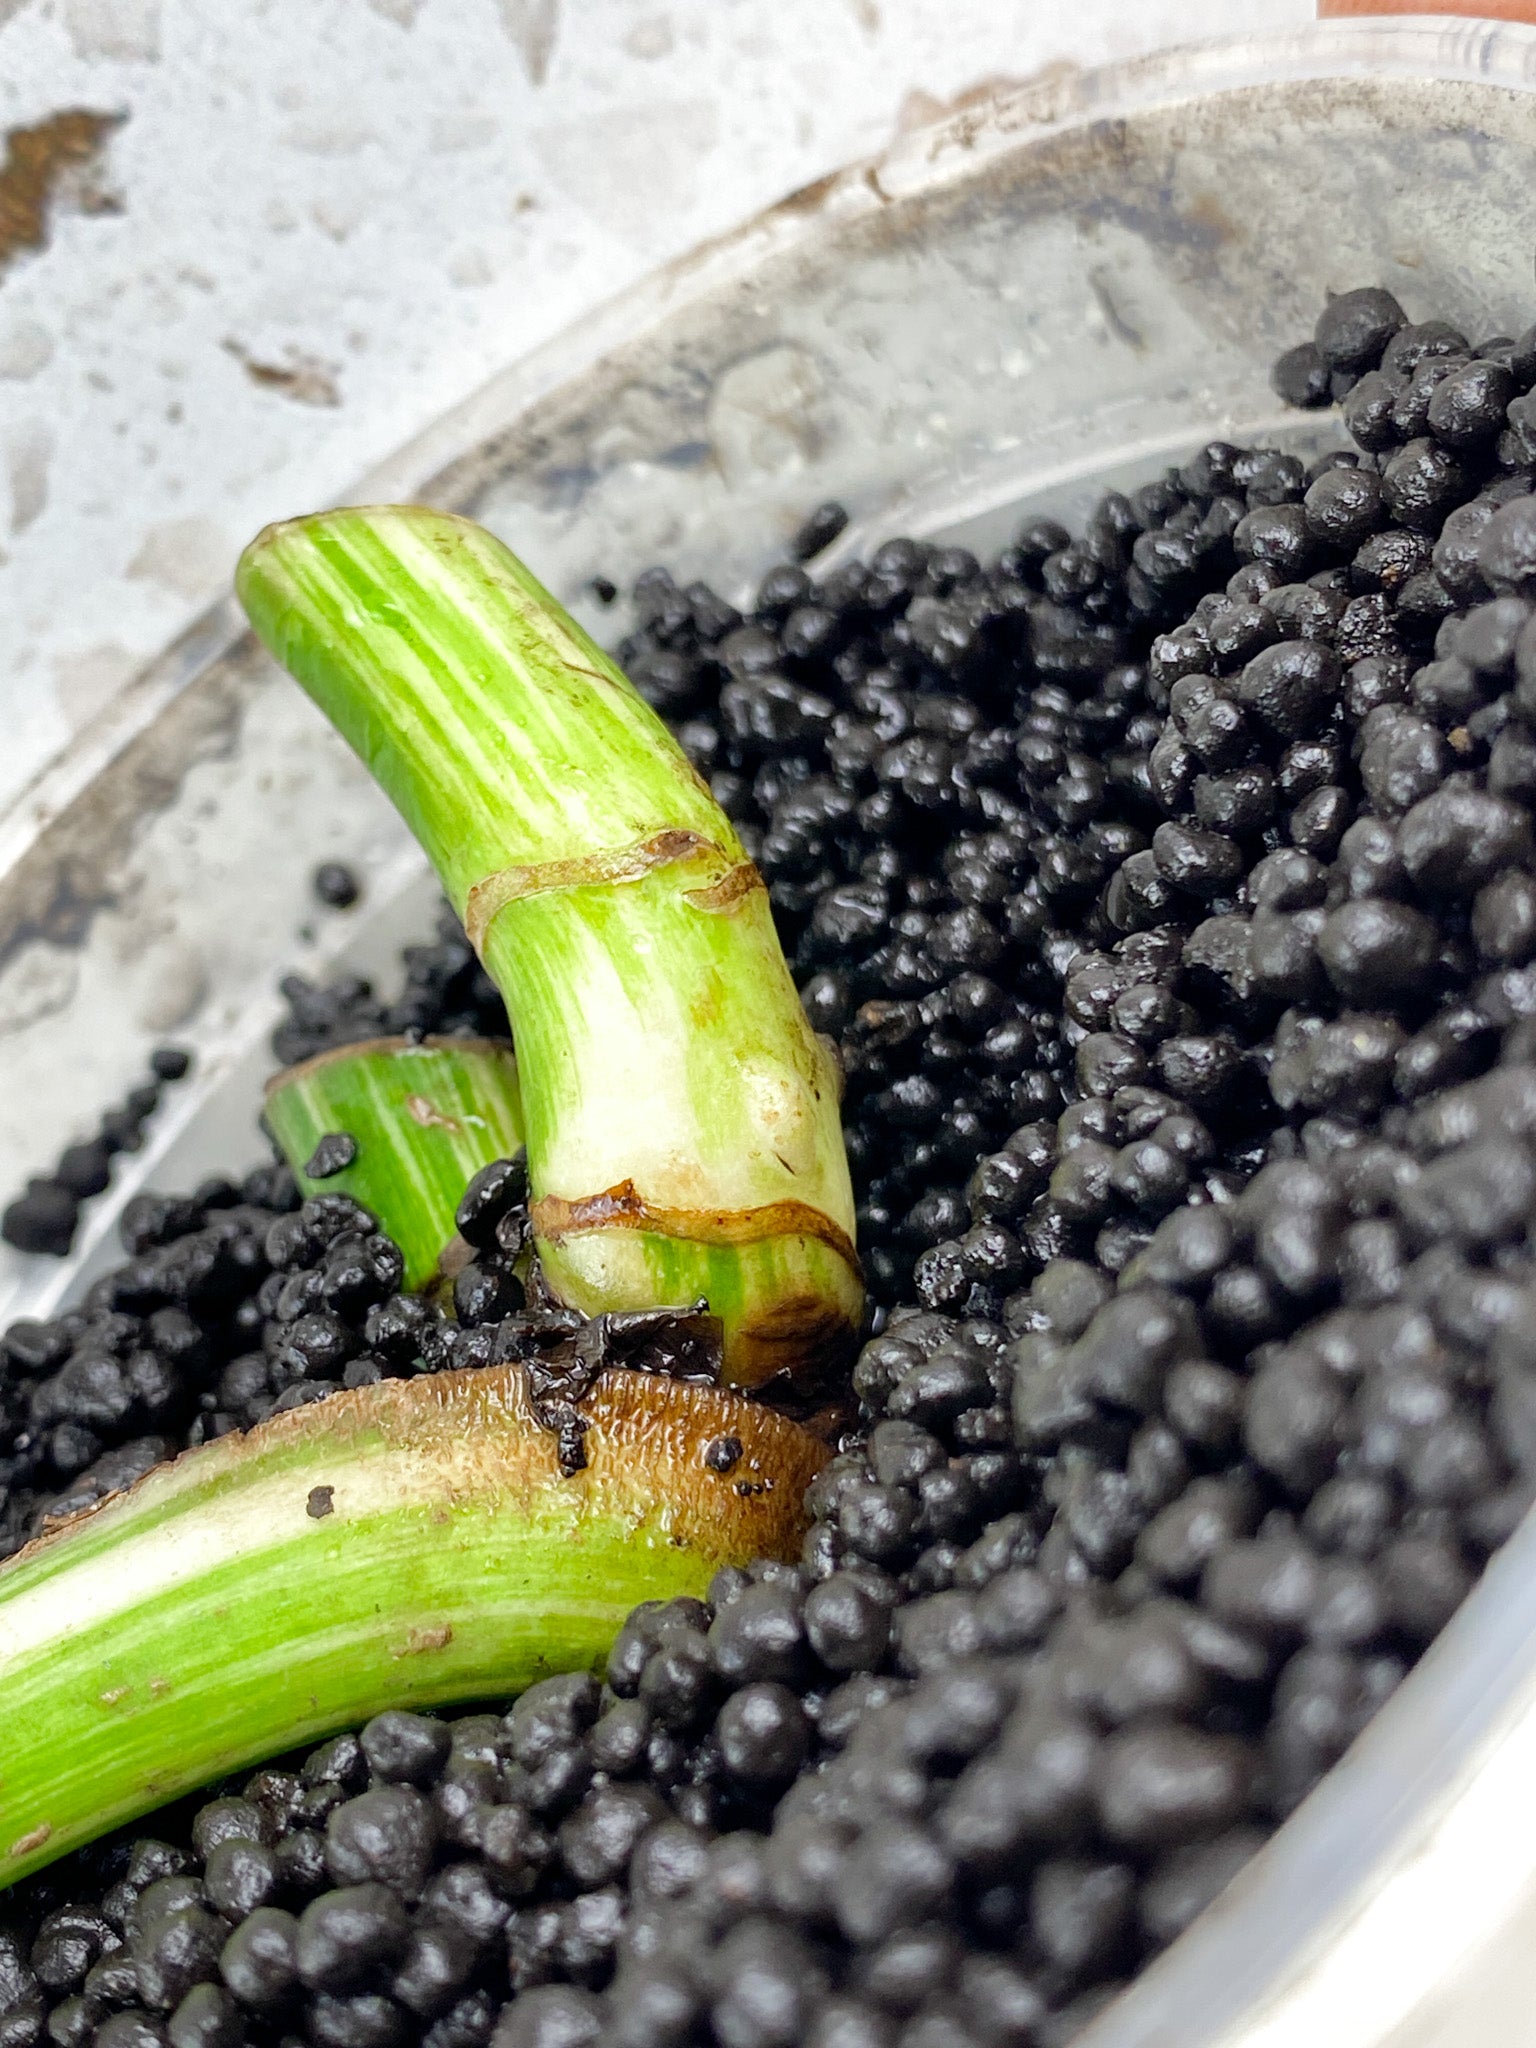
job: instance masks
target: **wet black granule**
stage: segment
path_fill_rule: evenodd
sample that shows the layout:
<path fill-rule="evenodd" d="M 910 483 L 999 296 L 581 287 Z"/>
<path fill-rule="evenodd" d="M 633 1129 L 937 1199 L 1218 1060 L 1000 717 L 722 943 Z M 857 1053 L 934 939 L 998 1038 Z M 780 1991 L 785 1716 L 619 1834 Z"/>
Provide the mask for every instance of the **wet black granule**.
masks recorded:
<path fill-rule="evenodd" d="M 359 1155 L 358 1141 L 347 1131 L 328 1132 L 320 1138 L 303 1169 L 305 1176 L 313 1180 L 325 1180 L 342 1172 L 355 1163 Z"/>
<path fill-rule="evenodd" d="M 795 562 L 803 563 L 821 554 L 843 530 L 848 522 L 848 511 L 836 501 L 828 501 L 811 512 L 796 532 L 790 544 L 790 552 Z"/>
<path fill-rule="evenodd" d="M 498 990 L 480 966 L 458 921 L 445 906 L 439 915 L 437 940 L 404 949 L 402 992 L 391 1002 L 380 999 L 367 979 L 349 973 L 319 988 L 298 974 L 286 976 L 280 985 L 290 1013 L 273 1034 L 273 1050 L 280 1064 L 291 1065 L 334 1047 L 384 1035 L 436 1034 L 505 1037 L 507 1028 L 505 1008 Z"/>
<path fill-rule="evenodd" d="M 312 888 L 317 899 L 329 907 L 349 909 L 358 901 L 361 893 L 361 886 L 353 869 L 341 862 L 325 862 L 315 869 L 312 879 Z"/>
<path fill-rule="evenodd" d="M 1536 334 L 1478 347 L 1371 292 L 1334 299 L 1281 387 L 1302 403 L 1340 395 L 1358 446 L 1317 463 L 1219 445 L 1096 514 L 1080 537 L 1038 520 L 996 564 L 902 540 L 815 583 L 794 565 L 771 572 L 751 618 L 657 570 L 640 579 L 630 670 L 676 726 L 762 866 L 810 1014 L 840 1045 L 862 1238 L 880 1314 L 855 1370 L 861 1421 L 814 1487 L 802 1562 L 720 1573 L 709 1598 L 635 1610 L 598 1684 L 554 1679 L 503 1715 L 387 1716 L 162 1828 L 172 1846 L 121 1840 L 64 1863 L 10 1895 L 16 1933 L 0 1952 L 0 2046 L 310 2040 L 322 2048 L 582 2048 L 1057 2048 L 1208 1902 L 1340 1755 L 1453 1611 L 1536 1488 L 1536 869 L 1530 828 L 1536 795 Z M 465 1289 L 460 1328 L 393 1294 L 383 1244 L 358 1217 L 264 1184 L 229 1201 L 269 1203 L 259 1252 L 220 1310 L 178 1309 L 221 1361 L 207 1432 L 345 1380 L 556 1345 L 507 1302 L 502 1223 L 522 1192 L 502 1168 L 461 1219 L 485 1276 Z M 460 935 L 446 925 L 392 1009 L 361 988 L 296 989 L 288 1054 L 385 1028 L 484 1029 L 499 1023 Z M 80 1401 L 64 1362 L 133 1355 L 113 1280 L 66 1331 L 12 1333 L 7 1399 L 52 1379 L 60 1432 Z M 170 1266 L 213 1227 L 208 1207 L 159 1227 Z"/>
<path fill-rule="evenodd" d="M 30 1178 L 22 1194 L 11 1201 L 0 1215 L 0 1238 L 21 1251 L 63 1257 L 71 1251 L 83 1204 L 109 1186 L 113 1158 L 121 1152 L 138 1150 L 143 1141 L 143 1127 L 160 1102 L 164 1083 L 182 1079 L 190 1068 L 190 1055 L 182 1048 L 166 1045 L 151 1053 L 149 1080 L 131 1090 L 121 1105 L 105 1113 L 94 1137 L 66 1147 L 51 1175 Z"/>

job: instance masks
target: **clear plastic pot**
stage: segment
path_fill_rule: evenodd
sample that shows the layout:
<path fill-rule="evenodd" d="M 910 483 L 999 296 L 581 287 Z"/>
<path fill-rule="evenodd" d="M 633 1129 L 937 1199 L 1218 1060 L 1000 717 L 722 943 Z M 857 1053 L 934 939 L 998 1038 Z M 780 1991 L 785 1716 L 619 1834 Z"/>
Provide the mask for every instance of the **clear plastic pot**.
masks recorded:
<path fill-rule="evenodd" d="M 1333 421 L 1283 414 L 1265 381 L 1272 355 L 1306 332 L 1327 290 L 1385 282 L 1415 314 L 1449 313 L 1480 334 L 1526 326 L 1533 301 L 1530 195 L 1536 188 L 1536 32 L 1422 20 L 1344 23 L 1039 81 L 909 138 L 887 157 L 824 181 L 635 292 L 477 394 L 359 486 L 358 498 L 415 496 L 472 513 L 508 536 L 606 636 L 623 628 L 589 596 L 598 571 L 622 584 L 653 559 L 745 594 L 810 504 L 835 496 L 856 513 L 837 553 L 900 529 L 994 545 L 1027 509 L 1078 515 L 1105 484 L 1140 478 L 1210 438 L 1271 438 L 1304 449 L 1337 437 Z M 39 1170 L 140 1074 L 150 1045 L 172 1033 L 198 1060 L 63 1264 L 0 1255 L 0 1317 L 48 1310 L 112 1258 L 115 1213 L 145 1181 L 174 1186 L 258 1156 L 255 1116 L 279 972 L 385 971 L 399 943 L 427 926 L 435 896 L 419 856 L 355 764 L 223 607 L 172 648 L 0 823 L 0 1185 Z M 1536 2030 L 1536 1527 L 1524 1527 L 1368 1734 L 1213 1909 L 1080 2038 L 1089 2048 L 1423 2048 L 1530 2043 Z M 343 856 L 367 874 L 366 898 L 353 912 L 321 911 L 308 890 L 314 864 Z"/>

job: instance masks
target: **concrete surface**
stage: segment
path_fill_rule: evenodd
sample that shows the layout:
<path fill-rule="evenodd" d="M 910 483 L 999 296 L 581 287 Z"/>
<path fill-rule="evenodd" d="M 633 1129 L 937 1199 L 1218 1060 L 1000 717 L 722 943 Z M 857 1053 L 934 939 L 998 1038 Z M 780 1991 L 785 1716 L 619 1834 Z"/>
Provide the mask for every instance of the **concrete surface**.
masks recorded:
<path fill-rule="evenodd" d="M 264 520 L 325 502 L 494 372 L 649 270 L 889 138 L 985 80 L 1310 18 L 1308 0 L 685 0 L 0 0 L 0 253 L 0 390 L 0 811 L 225 584 L 237 548 Z M 71 109 L 109 117 L 95 161 L 38 167 Z M 42 247 L 17 247 L 17 200 L 42 184 Z"/>

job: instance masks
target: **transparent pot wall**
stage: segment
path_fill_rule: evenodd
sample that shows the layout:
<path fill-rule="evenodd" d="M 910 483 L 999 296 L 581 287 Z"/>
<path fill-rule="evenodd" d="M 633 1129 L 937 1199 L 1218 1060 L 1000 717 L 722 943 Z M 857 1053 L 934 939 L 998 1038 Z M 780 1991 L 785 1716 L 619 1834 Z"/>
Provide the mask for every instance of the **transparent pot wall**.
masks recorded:
<path fill-rule="evenodd" d="M 622 585 L 653 560 L 746 594 L 812 504 L 836 497 L 855 515 L 834 556 L 903 529 L 995 546 L 1028 508 L 1078 516 L 1103 485 L 1142 478 L 1211 438 L 1272 438 L 1303 449 L 1338 438 L 1335 421 L 1283 414 L 1266 384 L 1271 357 L 1307 332 L 1327 291 L 1385 283 L 1415 317 L 1447 313 L 1479 336 L 1528 326 L 1532 313 L 1531 195 L 1536 186 L 1536 36 L 1522 30 L 1403 24 L 1343 25 L 1031 87 L 908 139 L 892 156 L 801 193 L 730 241 L 653 282 L 472 400 L 379 472 L 358 496 L 419 496 L 475 514 L 509 539 L 606 638 L 624 629 L 587 594 L 598 572 Z M 202 623 L 0 828 L 0 1184 L 37 1171 L 139 1077 L 151 1045 L 170 1035 L 194 1048 L 198 1064 L 90 1219 L 68 1267 L 0 1252 L 0 1318 L 47 1308 L 113 1256 L 115 1210 L 147 1178 L 171 1186 L 259 1156 L 254 1118 L 279 972 L 379 971 L 430 920 L 436 895 L 402 829 L 300 695 L 250 646 L 227 609 Z M 1093 2030 L 1104 2045 L 1301 2040 L 1301 2033 L 1231 2031 L 1244 2004 L 1381 1873 L 1409 1818 L 1426 1816 L 1517 1690 L 1513 1658 L 1536 1621 L 1522 1611 L 1521 1537 L 1359 1750 L 1221 1906 Z M 345 858 L 367 876 L 363 905 L 345 914 L 318 907 L 308 877 L 325 857 Z M 1364 2020 L 1337 2034 L 1338 1997 L 1309 2020 L 1308 2047 L 1392 2039 Z"/>

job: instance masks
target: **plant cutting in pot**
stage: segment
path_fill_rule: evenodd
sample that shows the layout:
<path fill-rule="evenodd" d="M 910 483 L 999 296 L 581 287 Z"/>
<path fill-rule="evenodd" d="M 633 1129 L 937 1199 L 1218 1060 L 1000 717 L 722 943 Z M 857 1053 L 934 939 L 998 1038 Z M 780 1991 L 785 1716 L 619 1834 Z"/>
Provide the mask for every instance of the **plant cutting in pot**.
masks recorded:
<path fill-rule="evenodd" d="M 352 1388 L 185 1455 L 99 1508 L 47 1532 L 0 1573 L 0 1698 L 10 1731 L 0 1795 L 0 1874 L 8 1880 L 192 1785 L 383 1707 L 512 1692 L 546 1673 L 598 1664 L 636 1600 L 702 1592 L 719 1566 L 794 1551 L 806 1485 L 826 1455 L 816 1437 L 733 1388 L 825 1376 L 849 1356 L 863 1308 L 833 1064 L 812 1033 L 786 970 L 760 880 L 731 828 L 654 713 L 503 547 L 469 524 L 410 507 L 336 513 L 267 531 L 243 559 L 239 589 L 258 629 L 336 720 L 416 828 L 506 996 L 519 1056 L 477 1043 L 371 1043 L 277 1077 L 266 1115 L 310 1199 L 287 1235 L 329 1231 L 325 1298 L 397 1284 L 451 1283 L 458 1305 L 509 1310 L 480 1369 Z"/>
<path fill-rule="evenodd" d="M 745 620 L 704 587 L 642 576 L 624 665 L 679 719 L 679 736 L 766 879 L 808 1016 L 840 1041 L 861 1253 L 882 1318 L 853 1368 L 858 1424 L 807 1488 L 802 1546 L 628 1614 L 603 1668 L 536 1682 L 508 1715 L 422 1716 L 403 1680 L 367 1725 L 126 1842 L 30 1881 L 0 1934 L 12 2048 L 101 2023 L 113 2048 L 168 2032 L 174 2048 L 292 2028 L 323 2048 L 431 2037 L 431 2048 L 624 2048 L 949 2039 L 1058 2048 L 1211 1899 L 1317 1783 L 1446 1622 L 1530 1502 L 1536 1052 L 1531 1022 L 1536 333 L 1478 343 L 1371 290 L 1340 294 L 1275 378 L 1302 405 L 1342 396 L 1356 445 L 1317 460 L 1214 442 L 1132 495 L 1107 494 L 1079 538 L 1032 520 L 995 562 L 905 539 L 820 576 L 781 564 Z M 411 960 L 407 995 L 387 1013 L 354 983 L 298 993 L 284 1043 L 322 1059 L 275 1089 L 270 1110 L 308 1200 L 270 1171 L 126 1218 L 130 1260 L 58 1323 L 10 1331 L 5 1351 L 73 1502 L 98 1490 L 132 1423 L 89 1465 L 81 1417 L 152 1413 L 171 1356 L 205 1339 L 206 1434 L 293 1405 L 307 1425 L 421 1360 L 487 1388 L 512 1365 L 553 1475 L 604 1484 L 603 1365 L 699 1364 L 722 1332 L 687 1300 L 582 1313 L 550 1299 L 537 1231 L 561 1255 L 562 1198 L 597 1230 L 666 1239 L 688 1204 L 490 1144 L 455 1216 L 435 1196 L 389 1246 L 354 1199 L 402 1131 L 449 1142 L 529 1111 L 488 1051 L 496 1114 L 430 1077 L 436 1047 L 368 1044 L 383 1031 L 495 1033 L 498 1021 L 458 927 Z M 284 584 L 301 653 L 309 615 L 343 619 L 377 538 L 366 521 L 318 578 Z M 613 896 L 653 886 L 669 811 L 651 808 L 602 839 Z M 540 847 L 503 854 L 491 923 L 598 884 L 527 893 Z M 658 1259 L 742 1252 L 697 1213 Z M 736 1436 L 703 1445 L 704 1466 L 750 1488 Z M 720 1296 L 745 1330 L 761 1271 Z M 702 856 L 707 918 L 734 863 Z M 409 1258 L 428 1291 L 391 1294 Z"/>

